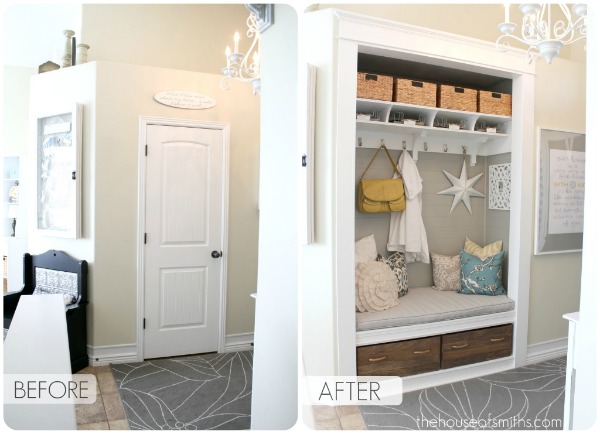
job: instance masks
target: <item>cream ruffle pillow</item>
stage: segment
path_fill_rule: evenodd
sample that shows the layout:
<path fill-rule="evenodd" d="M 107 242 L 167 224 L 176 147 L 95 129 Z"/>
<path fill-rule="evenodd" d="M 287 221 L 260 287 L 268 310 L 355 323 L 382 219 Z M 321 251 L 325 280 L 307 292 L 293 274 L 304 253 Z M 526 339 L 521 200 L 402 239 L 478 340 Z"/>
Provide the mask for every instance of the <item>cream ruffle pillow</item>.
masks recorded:
<path fill-rule="evenodd" d="M 358 312 L 376 312 L 385 310 L 393 307 L 399 305 L 398 292 L 397 277 L 388 265 L 382 262 L 372 261 L 361 263 L 356 266 L 356 308 Z"/>
<path fill-rule="evenodd" d="M 502 251 L 502 240 L 500 240 L 482 247 L 477 244 L 466 237 L 464 248 L 463 250 L 468 253 L 472 255 L 477 256 L 479 259 L 484 260 L 489 257 L 497 254 Z"/>

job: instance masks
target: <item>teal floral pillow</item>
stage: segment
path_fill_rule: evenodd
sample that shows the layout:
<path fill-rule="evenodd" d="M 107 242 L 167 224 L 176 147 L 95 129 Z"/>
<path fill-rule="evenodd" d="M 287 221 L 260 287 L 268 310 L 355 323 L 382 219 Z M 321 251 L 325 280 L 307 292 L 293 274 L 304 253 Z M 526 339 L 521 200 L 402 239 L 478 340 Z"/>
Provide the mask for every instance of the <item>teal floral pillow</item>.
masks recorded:
<path fill-rule="evenodd" d="M 482 260 L 478 257 L 461 250 L 460 256 L 461 274 L 461 285 L 459 293 L 468 294 L 495 295 L 501 295 L 507 293 L 502 284 L 502 265 L 504 254 L 504 250 L 499 253 L 488 257 Z"/>

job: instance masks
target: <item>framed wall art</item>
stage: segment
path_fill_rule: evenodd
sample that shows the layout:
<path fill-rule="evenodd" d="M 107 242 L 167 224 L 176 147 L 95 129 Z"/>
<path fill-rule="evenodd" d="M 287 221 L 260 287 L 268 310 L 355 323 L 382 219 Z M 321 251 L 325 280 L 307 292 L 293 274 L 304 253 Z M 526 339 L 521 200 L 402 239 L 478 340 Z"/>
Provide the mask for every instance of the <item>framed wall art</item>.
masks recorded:
<path fill-rule="evenodd" d="M 578 252 L 582 250 L 583 240 L 584 207 L 585 189 L 585 173 L 586 139 L 584 133 L 538 128 L 538 145 L 535 230 L 534 251 L 535 255 L 571 252 Z"/>
<path fill-rule="evenodd" d="M 36 220 L 37 229 L 43 236 L 69 238 L 79 238 L 81 234 L 81 194 L 82 122 L 83 106 L 76 103 L 70 106 L 41 115 L 36 118 L 37 177 Z"/>

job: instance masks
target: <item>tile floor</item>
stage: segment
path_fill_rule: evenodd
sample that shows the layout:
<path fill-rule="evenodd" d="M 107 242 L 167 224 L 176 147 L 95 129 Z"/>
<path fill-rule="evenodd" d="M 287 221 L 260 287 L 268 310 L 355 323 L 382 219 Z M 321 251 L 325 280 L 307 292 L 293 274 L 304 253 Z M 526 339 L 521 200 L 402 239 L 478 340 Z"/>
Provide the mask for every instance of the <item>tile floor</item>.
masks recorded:
<path fill-rule="evenodd" d="M 78 374 L 92 374 L 96 376 L 97 382 L 97 401 L 93 404 L 84 404 L 76 405 L 76 416 L 77 426 L 79 430 L 128 430 L 130 429 L 126 418 L 124 408 L 111 371 L 109 365 L 94 367 L 90 366 L 78 372 Z"/>
<path fill-rule="evenodd" d="M 367 429 L 360 411 L 357 406 L 340 406 L 336 407 L 328 406 L 313 406 L 313 410 L 315 425 L 315 429 L 320 430 L 365 430 Z"/>

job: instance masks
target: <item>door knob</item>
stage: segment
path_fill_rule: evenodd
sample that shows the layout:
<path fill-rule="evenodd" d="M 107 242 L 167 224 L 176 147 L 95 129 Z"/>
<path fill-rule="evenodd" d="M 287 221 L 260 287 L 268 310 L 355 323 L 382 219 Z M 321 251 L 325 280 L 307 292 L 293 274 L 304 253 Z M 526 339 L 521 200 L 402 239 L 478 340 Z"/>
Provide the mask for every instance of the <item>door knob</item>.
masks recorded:
<path fill-rule="evenodd" d="M 220 251 L 215 251 L 217 250 L 213 251 L 212 250 L 211 256 L 216 259 L 217 258 L 221 257 L 222 256 L 222 252 Z"/>

